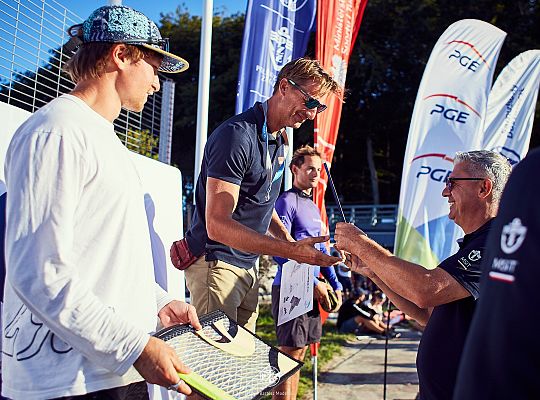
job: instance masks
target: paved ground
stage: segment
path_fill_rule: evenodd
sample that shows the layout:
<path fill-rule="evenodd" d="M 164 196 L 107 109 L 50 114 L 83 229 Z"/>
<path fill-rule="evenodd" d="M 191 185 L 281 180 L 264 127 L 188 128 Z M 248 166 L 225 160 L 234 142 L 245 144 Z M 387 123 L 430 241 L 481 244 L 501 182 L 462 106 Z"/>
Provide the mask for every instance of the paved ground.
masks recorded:
<path fill-rule="evenodd" d="M 385 341 L 373 338 L 366 338 L 348 343 L 343 349 L 343 354 L 332 361 L 319 375 L 318 400 L 343 400 L 347 399 L 370 400 L 379 400 L 384 399 L 384 355 Z M 389 340 L 386 400 L 414 400 L 418 391 L 418 381 L 415 364 L 416 354 L 421 333 L 414 331 L 406 330 L 401 332 L 403 337 Z M 313 400 L 313 395 L 306 395 L 303 400 Z"/>

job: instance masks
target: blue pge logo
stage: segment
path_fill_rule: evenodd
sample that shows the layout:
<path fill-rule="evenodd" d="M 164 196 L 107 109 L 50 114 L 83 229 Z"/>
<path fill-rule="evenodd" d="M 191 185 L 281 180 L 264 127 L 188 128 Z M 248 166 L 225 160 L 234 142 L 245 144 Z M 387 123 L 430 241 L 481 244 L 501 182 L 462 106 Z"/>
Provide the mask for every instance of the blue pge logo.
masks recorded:
<path fill-rule="evenodd" d="M 449 176 L 453 169 L 438 168 L 428 165 L 421 165 L 420 168 L 416 174 L 416 179 L 421 179 L 422 177 L 426 177 L 433 181 L 440 182 L 444 182 Z M 417 156 L 413 158 L 412 162 L 422 158 L 433 158 L 431 157 L 439 158 L 452 164 L 453 164 L 453 159 L 445 154 L 430 153 Z"/>
<path fill-rule="evenodd" d="M 481 64 L 480 62 L 474 60 L 468 55 L 464 51 L 457 49 L 453 49 L 453 52 L 449 55 L 448 59 L 456 59 L 460 65 L 473 73 L 477 71 Z M 460 40 L 454 40 L 447 43 L 447 44 L 451 44 L 456 43 L 462 45 L 468 46 L 476 55 L 483 63 L 487 63 L 482 54 L 478 51 L 474 45 L 468 42 Z"/>
<path fill-rule="evenodd" d="M 467 118 L 470 114 L 466 112 L 451 108 L 446 108 L 440 104 L 435 104 L 435 107 L 431 110 L 430 115 L 436 114 L 440 114 L 446 119 L 460 123 L 466 123 Z"/>
<path fill-rule="evenodd" d="M 465 124 L 471 113 L 459 109 L 448 105 L 444 105 L 436 102 L 434 106 L 430 111 L 430 115 L 436 116 L 440 116 L 448 120 L 463 124 Z M 455 104 L 454 107 L 465 108 L 481 118 L 480 113 L 474 109 L 471 105 L 457 96 L 450 93 L 436 93 L 425 97 L 423 100 L 427 100 L 436 98 L 438 99 L 442 98 L 443 102 L 451 102 Z"/>
<path fill-rule="evenodd" d="M 431 179 L 438 182 L 442 182 L 445 181 L 452 171 L 453 170 L 448 170 L 440 168 L 434 168 L 426 165 L 422 165 L 420 168 L 419 172 L 417 173 L 416 178 L 418 178 L 422 176 L 423 175 L 427 176 Z"/>

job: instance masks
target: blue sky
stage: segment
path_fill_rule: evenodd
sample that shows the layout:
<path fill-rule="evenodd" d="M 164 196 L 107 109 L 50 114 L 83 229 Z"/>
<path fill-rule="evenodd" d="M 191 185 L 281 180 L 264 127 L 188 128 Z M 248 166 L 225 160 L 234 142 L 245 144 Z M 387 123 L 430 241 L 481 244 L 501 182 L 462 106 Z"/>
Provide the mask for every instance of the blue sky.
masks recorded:
<path fill-rule="evenodd" d="M 34 71 L 50 58 L 49 49 L 58 47 L 62 45 L 61 31 L 58 25 L 58 18 L 62 18 L 63 7 L 69 9 L 67 23 L 81 23 L 90 15 L 92 11 L 104 5 L 108 4 L 108 0 L 47 0 L 47 10 L 49 17 L 45 19 L 44 25 L 48 32 L 53 32 L 44 36 L 48 36 L 41 47 L 36 45 L 40 30 L 34 22 L 41 9 L 41 2 L 33 0 L 1 0 L 0 5 L 0 26 L 3 30 L 0 37 L 3 42 L 0 45 L 0 82 L 12 80 L 12 71 L 23 72 L 27 70 Z M 192 15 L 202 15 L 203 0 L 123 0 L 123 4 L 134 8 L 142 12 L 159 25 L 160 14 L 174 12 L 178 6 L 183 6 Z M 245 13 L 248 0 L 213 0 L 214 11 L 226 15 Z M 32 25 L 32 29 L 23 28 L 18 31 L 17 47 L 13 52 L 16 56 L 12 65 L 11 61 L 13 57 L 9 54 L 12 50 L 16 28 L 15 17 L 19 2 L 21 6 L 21 19 Z M 80 19 L 73 15 L 77 15 Z"/>
<path fill-rule="evenodd" d="M 157 23 L 159 20 L 160 13 L 167 13 L 175 10 L 178 6 L 183 4 L 188 10 L 190 14 L 197 15 L 202 15 L 202 10 L 203 0 L 123 0 L 122 4 L 136 9 L 142 12 Z M 92 11 L 100 6 L 108 4 L 107 0 L 56 0 L 61 4 L 84 19 L 89 16 Z M 238 12 L 245 13 L 248 0 L 213 0 L 213 7 L 215 12 L 223 12 L 227 15 L 233 14 Z"/>

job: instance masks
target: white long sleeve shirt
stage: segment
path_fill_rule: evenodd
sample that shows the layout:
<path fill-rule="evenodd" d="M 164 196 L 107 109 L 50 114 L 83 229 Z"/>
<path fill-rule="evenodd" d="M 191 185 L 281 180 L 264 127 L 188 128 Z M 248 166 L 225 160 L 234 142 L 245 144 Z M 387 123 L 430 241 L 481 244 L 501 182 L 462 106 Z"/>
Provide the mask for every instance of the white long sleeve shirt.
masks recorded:
<path fill-rule="evenodd" d="M 18 129 L 8 149 L 5 166 L 8 197 L 7 206 L 6 254 L 7 268 L 3 317 L 2 348 L 3 395 L 12 398 L 37 399 L 81 394 L 123 385 L 143 379 L 133 371 L 132 365 L 141 353 L 156 325 L 158 310 L 171 300 L 155 283 L 148 226 L 141 183 L 127 150 L 116 136 L 112 125 L 76 96 L 64 95 L 39 110 Z"/>

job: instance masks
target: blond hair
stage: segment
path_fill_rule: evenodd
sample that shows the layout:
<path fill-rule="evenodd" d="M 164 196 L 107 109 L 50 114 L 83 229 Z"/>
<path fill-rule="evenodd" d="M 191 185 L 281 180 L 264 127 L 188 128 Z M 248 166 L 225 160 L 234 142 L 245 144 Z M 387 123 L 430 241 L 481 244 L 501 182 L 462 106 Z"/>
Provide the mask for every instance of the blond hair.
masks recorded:
<path fill-rule="evenodd" d="M 318 96 L 323 96 L 330 92 L 335 94 L 341 98 L 343 93 L 343 89 L 323 68 L 318 60 L 311 59 L 306 57 L 302 57 L 291 61 L 284 66 L 279 73 L 274 88 L 274 95 L 279 88 L 279 84 L 282 79 L 290 79 L 300 85 L 307 85 L 313 83 L 318 84 L 319 88 L 316 94 Z"/>
<path fill-rule="evenodd" d="M 106 69 L 107 63 L 112 47 L 119 43 L 93 42 L 81 44 L 77 51 L 64 66 L 63 69 L 70 77 L 73 82 L 77 83 L 84 80 L 101 77 L 104 73 Z M 126 53 L 128 58 L 135 63 L 149 55 L 152 51 L 144 48 L 126 44 Z"/>

